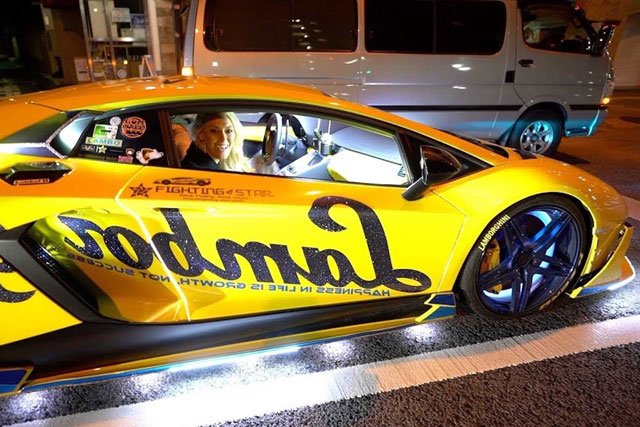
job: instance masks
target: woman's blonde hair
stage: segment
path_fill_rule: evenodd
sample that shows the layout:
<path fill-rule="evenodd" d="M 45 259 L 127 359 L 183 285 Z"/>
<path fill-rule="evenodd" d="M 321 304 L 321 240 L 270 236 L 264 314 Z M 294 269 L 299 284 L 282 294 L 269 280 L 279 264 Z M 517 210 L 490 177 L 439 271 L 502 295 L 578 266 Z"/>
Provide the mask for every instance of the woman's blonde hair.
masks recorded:
<path fill-rule="evenodd" d="M 243 144 L 242 125 L 234 113 L 230 112 L 215 112 L 211 113 L 202 113 L 197 115 L 191 126 L 191 135 L 198 148 L 210 155 L 208 148 L 199 136 L 205 124 L 214 119 L 229 119 L 234 132 L 234 136 L 230 144 L 230 155 L 225 159 L 220 159 L 218 163 L 222 170 L 243 171 L 247 171 L 249 168 L 247 159 L 243 153 Z"/>

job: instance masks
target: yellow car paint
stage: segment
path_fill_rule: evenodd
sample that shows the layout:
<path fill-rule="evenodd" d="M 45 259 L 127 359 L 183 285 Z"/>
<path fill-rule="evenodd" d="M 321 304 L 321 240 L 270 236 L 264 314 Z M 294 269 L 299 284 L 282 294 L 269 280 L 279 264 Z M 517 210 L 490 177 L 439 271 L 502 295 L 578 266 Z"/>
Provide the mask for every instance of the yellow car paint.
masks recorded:
<path fill-rule="evenodd" d="M 306 309 L 340 307 L 420 297 L 420 310 L 396 318 L 260 338 L 208 348 L 205 342 L 194 350 L 169 350 L 144 358 L 109 358 L 88 368 L 45 374 L 26 379 L 26 388 L 156 368 L 201 358 L 261 350 L 294 343 L 319 341 L 408 325 L 453 315 L 458 277 L 472 249 L 487 244 L 492 234 L 483 231 L 510 207 L 526 199 L 544 194 L 557 194 L 575 201 L 583 212 L 591 235 L 581 276 L 593 275 L 570 293 L 573 298 L 631 278 L 634 273 L 625 255 L 633 228 L 623 224 L 628 213 L 623 199 L 613 188 L 578 168 L 544 158 L 526 159 L 509 149 L 506 156 L 445 133 L 378 110 L 333 98 L 312 89 L 250 79 L 193 77 L 138 79 L 87 84 L 0 101 L 0 114 L 5 120 L 0 128 L 0 174 L 16 165 L 56 161 L 70 171 L 56 182 L 17 186 L 0 179 L 0 233 L 33 223 L 26 235 L 65 271 L 74 276 L 95 301 L 97 321 L 110 325 L 196 325 L 269 314 L 298 313 Z M 304 106 L 330 113 L 346 112 L 375 130 L 375 123 L 406 128 L 458 153 L 465 153 L 488 167 L 432 186 L 415 202 L 403 198 L 410 176 L 400 176 L 382 160 L 369 161 L 377 166 L 341 173 L 359 157 L 342 153 L 330 171 L 335 181 L 296 179 L 287 177 L 106 162 L 47 152 L 49 157 L 11 153 L 12 145 L 1 141 L 26 127 L 71 110 L 121 111 L 147 105 L 174 104 L 181 101 L 258 102 L 287 106 Z M 0 262 L 0 321 L 7 326 L 0 335 L 0 357 L 26 340 L 87 323 L 73 316 L 26 279 L 28 272 L 16 272 L 9 263 Z M 382 180 L 383 185 L 356 183 L 366 171 L 397 177 Z M 486 257 L 486 269 L 499 263 L 501 247 Z M 264 130 L 258 126 L 246 129 L 250 140 L 259 141 Z M 49 142 L 29 141 L 35 146 L 47 148 Z"/>
<path fill-rule="evenodd" d="M 3 261 L 0 257 L 0 293 L 11 293 L 12 297 L 9 303 L 0 303 L 0 322 L 3 326 L 0 335 L 0 346 L 15 341 L 22 340 L 46 333 L 78 324 L 78 320 L 61 308 L 44 294 L 29 283 L 17 272 L 7 268 Z"/>

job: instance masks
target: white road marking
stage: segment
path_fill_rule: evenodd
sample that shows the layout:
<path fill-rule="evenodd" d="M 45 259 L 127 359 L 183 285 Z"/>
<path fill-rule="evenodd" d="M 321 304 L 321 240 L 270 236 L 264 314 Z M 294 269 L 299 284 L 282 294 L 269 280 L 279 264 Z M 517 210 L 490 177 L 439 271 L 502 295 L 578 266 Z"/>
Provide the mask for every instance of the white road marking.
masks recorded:
<path fill-rule="evenodd" d="M 610 347 L 640 342 L 640 315 L 548 331 L 390 360 L 320 372 L 266 380 L 262 382 L 219 388 L 200 388 L 182 395 L 113 408 L 93 411 L 15 425 L 24 426 L 139 426 L 194 426 L 235 420 L 395 390 L 543 360 Z"/>
<path fill-rule="evenodd" d="M 630 217 L 634 218 L 636 220 L 640 221 L 640 201 L 624 196 L 625 201 L 626 201 L 629 213 L 628 213 Z"/>

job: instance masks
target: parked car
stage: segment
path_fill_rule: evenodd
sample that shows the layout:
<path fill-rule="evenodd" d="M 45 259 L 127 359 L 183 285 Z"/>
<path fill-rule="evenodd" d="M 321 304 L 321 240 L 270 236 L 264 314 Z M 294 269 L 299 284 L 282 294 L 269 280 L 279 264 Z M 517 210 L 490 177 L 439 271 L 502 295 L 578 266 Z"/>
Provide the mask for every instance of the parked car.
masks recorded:
<path fill-rule="evenodd" d="M 435 127 L 490 140 L 538 154 L 550 154 L 556 150 L 562 137 L 591 136 L 605 119 L 613 85 L 612 61 L 606 50 L 616 24 L 612 21 L 594 23 L 574 1 L 514 0 L 346 0 L 308 1 L 192 0 L 184 47 L 185 72 L 201 75 L 233 75 L 273 79 L 309 85 L 336 96 L 380 108 Z M 246 10 L 261 19 L 246 23 Z"/>
<path fill-rule="evenodd" d="M 570 165 L 469 138 L 463 139 L 373 108 L 336 99 L 309 88 L 251 79 L 177 77 L 94 83 L 0 100 L 0 264 L 0 394 L 100 379 L 127 373 L 151 371 L 191 360 L 379 331 L 452 316 L 461 300 L 478 314 L 501 319 L 517 318 L 543 309 L 562 293 L 577 297 L 616 288 L 630 281 L 635 273 L 625 256 L 632 234 L 623 197 L 602 181 Z M 200 149 L 209 166 L 186 162 L 178 142 L 186 137 L 189 150 Z M 221 156 L 233 147 L 243 150 L 238 169 Z"/>

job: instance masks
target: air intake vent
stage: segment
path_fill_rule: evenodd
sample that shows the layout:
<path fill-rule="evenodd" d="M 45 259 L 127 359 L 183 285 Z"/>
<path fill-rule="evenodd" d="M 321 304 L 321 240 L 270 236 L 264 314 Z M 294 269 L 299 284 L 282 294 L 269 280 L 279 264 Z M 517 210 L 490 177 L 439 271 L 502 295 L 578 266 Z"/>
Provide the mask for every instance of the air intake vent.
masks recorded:
<path fill-rule="evenodd" d="M 43 162 L 19 163 L 0 173 L 0 177 L 6 182 L 14 186 L 21 185 L 36 185 L 49 184 L 54 182 L 71 172 L 71 169 L 65 165 L 55 161 L 53 162 Z"/>
<path fill-rule="evenodd" d="M 98 303 L 95 298 L 89 290 L 96 287 L 85 275 L 87 284 L 81 283 L 82 277 L 82 271 L 76 274 L 81 278 L 76 278 L 49 254 L 46 249 L 39 244 L 26 233 L 20 242 L 42 266 L 46 268 L 48 272 L 69 289 L 86 304 L 98 312 Z"/>

